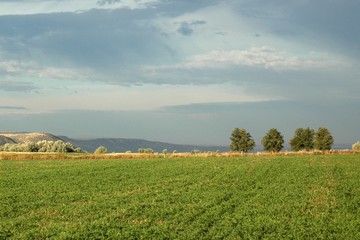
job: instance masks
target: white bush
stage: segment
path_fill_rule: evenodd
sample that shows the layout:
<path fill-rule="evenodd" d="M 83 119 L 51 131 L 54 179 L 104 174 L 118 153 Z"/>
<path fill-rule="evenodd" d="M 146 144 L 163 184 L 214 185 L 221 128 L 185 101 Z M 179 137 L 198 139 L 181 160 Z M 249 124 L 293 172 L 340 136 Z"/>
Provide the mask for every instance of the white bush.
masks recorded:
<path fill-rule="evenodd" d="M 360 141 L 357 142 L 352 145 L 352 150 L 355 151 L 360 151 Z"/>

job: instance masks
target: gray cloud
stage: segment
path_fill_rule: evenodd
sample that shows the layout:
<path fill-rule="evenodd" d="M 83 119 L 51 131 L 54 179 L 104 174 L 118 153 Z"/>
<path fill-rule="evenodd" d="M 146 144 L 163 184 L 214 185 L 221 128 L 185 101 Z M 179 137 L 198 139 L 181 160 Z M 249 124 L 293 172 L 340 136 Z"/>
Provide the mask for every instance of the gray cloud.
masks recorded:
<path fill-rule="evenodd" d="M 180 26 L 176 31 L 185 36 L 189 36 L 193 34 L 194 30 L 194 29 L 197 25 L 201 25 L 206 24 L 206 21 L 202 21 L 198 20 L 200 21 L 184 22 L 182 22 Z"/>
<path fill-rule="evenodd" d="M 222 2 L 221 0 L 204 0 L 188 1 L 166 0 L 162 0 L 156 5 L 157 11 L 163 15 L 170 17 L 175 17 L 183 14 L 188 13 L 194 12 L 200 9 L 216 5 Z"/>
<path fill-rule="evenodd" d="M 137 10 L 121 9 L 112 11 L 102 10 L 94 10 L 82 13 L 60 13 L 24 16 L 4 16 L 0 17 L 0 21 L 4 27 L 0 31 L 0 42 L 4 43 L 0 46 L 0 50 L 14 58 L 32 59 L 35 58 L 42 63 L 60 66 L 69 64 L 83 67 L 104 68 L 108 69 L 115 66 L 161 61 L 166 61 L 172 54 L 167 48 L 166 44 L 162 43 L 161 34 L 156 29 L 147 23 L 155 14 L 154 10 L 141 9 Z"/>
<path fill-rule="evenodd" d="M 295 42 L 306 43 L 319 49 L 326 49 L 335 52 L 342 52 L 355 58 L 359 59 L 360 51 L 359 43 L 360 41 L 360 29 L 357 24 L 360 22 L 360 16 L 358 12 L 360 8 L 360 2 L 356 0 L 343 1 L 341 0 L 329 1 L 325 0 L 313 1 L 306 0 L 302 1 L 294 0 L 285 1 L 279 0 L 270 1 L 264 0 L 242 0 L 244 1 L 232 2 L 234 8 L 243 15 L 256 20 L 258 26 L 281 37 L 288 38 Z"/>
<path fill-rule="evenodd" d="M 97 3 L 100 7 L 101 6 L 109 4 L 113 4 L 121 2 L 121 0 L 98 0 Z"/>
<path fill-rule="evenodd" d="M 0 106 L 0 109 L 9 110 L 28 110 L 28 109 L 24 107 L 14 106 Z"/>
<path fill-rule="evenodd" d="M 358 13 L 360 9 L 360 2 L 356 0 L 342 1 L 329 1 L 322 0 L 318 1 L 310 1 L 305 5 L 304 5 L 290 16 L 290 20 L 299 25 L 310 30 L 312 34 L 320 38 L 315 44 L 319 47 L 325 43 L 328 44 L 330 48 L 337 48 L 340 50 L 346 51 L 346 53 L 355 57 L 359 60 L 360 50 L 359 44 L 360 40 L 360 29 L 358 25 L 360 21 L 360 16 Z"/>
<path fill-rule="evenodd" d="M 29 92 L 38 89 L 38 87 L 34 85 L 36 84 L 30 82 L 20 81 L 0 80 L 0 90 L 4 91 L 13 92 Z"/>
<path fill-rule="evenodd" d="M 325 91 L 354 95 L 359 75 L 355 73 L 357 68 L 346 69 L 340 64 L 330 69 L 342 68 L 343 70 L 328 73 L 316 70 L 312 66 L 327 63 L 324 59 L 309 59 L 291 56 L 285 56 L 261 52 L 256 55 L 249 49 L 235 50 L 235 55 L 242 56 L 239 65 L 230 59 L 231 51 L 222 51 L 222 54 L 208 54 L 208 59 L 203 59 L 203 63 L 213 63 L 210 67 L 187 68 L 182 65 L 187 61 L 179 51 L 160 30 L 150 22 L 158 16 L 177 16 L 224 2 L 203 0 L 195 1 L 167 1 L 163 0 L 151 8 L 141 9 L 95 10 L 79 13 L 60 13 L 23 16 L 0 16 L 0 48 L 1 56 L 8 59 L 36 60 L 38 64 L 54 66 L 61 68 L 92 68 L 98 75 L 98 80 L 115 84 L 142 84 L 146 83 L 163 84 L 210 84 L 227 82 L 244 85 L 250 91 L 285 96 L 301 96 L 303 91 L 308 95 L 317 93 L 313 86 L 323 86 L 324 91 L 320 96 L 326 96 Z M 313 3 L 313 1 L 286 1 L 245 0 L 225 2 L 245 16 L 256 19 L 256 23 L 276 35 L 295 41 L 312 41 L 312 32 L 318 32 L 316 39 L 320 44 L 331 41 L 323 39 L 341 33 L 342 37 L 333 37 L 332 49 L 340 49 L 333 46 L 345 46 L 348 41 L 354 48 L 356 54 L 356 47 L 360 41 L 357 36 L 357 29 L 353 31 L 354 39 L 349 38 L 351 30 L 338 26 L 354 26 L 359 18 L 350 8 L 356 9 L 357 2 L 351 0 L 346 3 L 335 1 L 328 4 Z M 184 21 L 179 23 L 178 32 L 190 38 L 198 26 L 208 24 L 204 21 Z M 11 85 L 7 84 L 3 89 L 33 89 L 35 85 L 27 84 Z M 219 38 L 228 37 L 231 33 L 218 32 Z M 336 20 L 330 20 L 336 8 L 343 10 L 334 15 Z M 224 61 L 233 65 L 221 68 Z M 108 4 L 115 1 L 99 1 L 98 3 Z M 297 72 L 281 71 L 296 68 Z M 171 68 L 160 68 L 166 64 Z M 14 76 L 7 70 L 6 75 Z M 261 31 L 261 39 L 266 38 Z M 76 74 L 68 74 L 71 78 Z M 330 9 L 325 12 L 322 8 Z M 331 24 L 327 25 L 328 19 Z"/>
<path fill-rule="evenodd" d="M 183 35 L 185 36 L 189 36 L 192 35 L 193 31 L 193 30 L 188 23 L 184 22 L 183 22 L 179 28 L 177 29 L 177 33 L 178 32 Z"/>

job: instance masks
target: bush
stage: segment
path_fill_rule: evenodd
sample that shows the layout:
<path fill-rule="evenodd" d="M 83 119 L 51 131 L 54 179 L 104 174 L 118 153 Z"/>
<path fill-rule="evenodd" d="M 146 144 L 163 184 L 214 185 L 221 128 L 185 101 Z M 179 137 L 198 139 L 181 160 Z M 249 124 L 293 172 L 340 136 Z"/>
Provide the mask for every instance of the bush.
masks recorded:
<path fill-rule="evenodd" d="M 107 152 L 107 148 L 103 146 L 99 146 L 95 151 L 94 153 L 97 154 L 105 154 Z"/>
<path fill-rule="evenodd" d="M 191 151 L 191 154 L 200 154 L 201 152 L 201 150 L 195 149 Z"/>
<path fill-rule="evenodd" d="M 360 141 L 357 142 L 352 145 L 352 150 L 355 151 L 360 151 Z"/>
<path fill-rule="evenodd" d="M 153 154 L 154 152 L 155 151 L 150 148 L 139 148 L 138 151 L 138 153 L 140 153 Z"/>
<path fill-rule="evenodd" d="M 11 144 L 8 143 L 2 146 L 0 150 L 2 151 L 11 152 L 52 152 L 63 153 L 74 152 L 79 153 L 84 152 L 79 148 L 75 148 L 71 143 L 65 142 L 59 140 L 54 142 L 55 141 L 48 141 L 44 140 L 42 141 L 25 143 Z"/>

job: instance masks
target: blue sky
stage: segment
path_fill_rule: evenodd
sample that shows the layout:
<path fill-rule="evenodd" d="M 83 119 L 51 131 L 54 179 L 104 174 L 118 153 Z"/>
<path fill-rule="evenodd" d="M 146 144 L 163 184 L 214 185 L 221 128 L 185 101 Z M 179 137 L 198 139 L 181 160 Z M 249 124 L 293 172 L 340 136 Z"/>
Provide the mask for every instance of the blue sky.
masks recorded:
<path fill-rule="evenodd" d="M 320 0 L 314 1 L 304 0 L 117 0 L 0 0 L 0 131 L 39 131 L 74 137 L 109 137 L 140 138 L 177 143 L 228 145 L 231 131 L 237 127 L 247 129 L 260 146 L 260 140 L 268 129 L 275 127 L 282 132 L 287 143 L 297 127 L 328 127 L 338 144 L 349 144 L 360 140 L 360 27 L 360 2 L 356 0 Z"/>

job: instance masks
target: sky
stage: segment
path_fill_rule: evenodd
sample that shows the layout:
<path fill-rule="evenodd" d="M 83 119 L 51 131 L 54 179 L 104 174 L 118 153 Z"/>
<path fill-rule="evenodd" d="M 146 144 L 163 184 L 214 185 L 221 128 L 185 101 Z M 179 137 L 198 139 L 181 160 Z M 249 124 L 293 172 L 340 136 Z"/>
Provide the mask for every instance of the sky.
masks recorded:
<path fill-rule="evenodd" d="M 259 146 L 261 139 L 270 128 L 276 128 L 285 136 L 285 142 L 289 142 L 296 128 L 305 127 L 317 128 L 324 127 L 329 129 L 337 144 L 351 144 L 360 140 L 360 18 L 360 1 L 352 0 L 164 0 L 0 0 L 0 131 L 37 131 L 77 138 L 111 137 L 118 138 L 135 138 L 183 144 L 229 145 L 231 131 L 235 128 L 244 128 L 252 135 Z"/>

